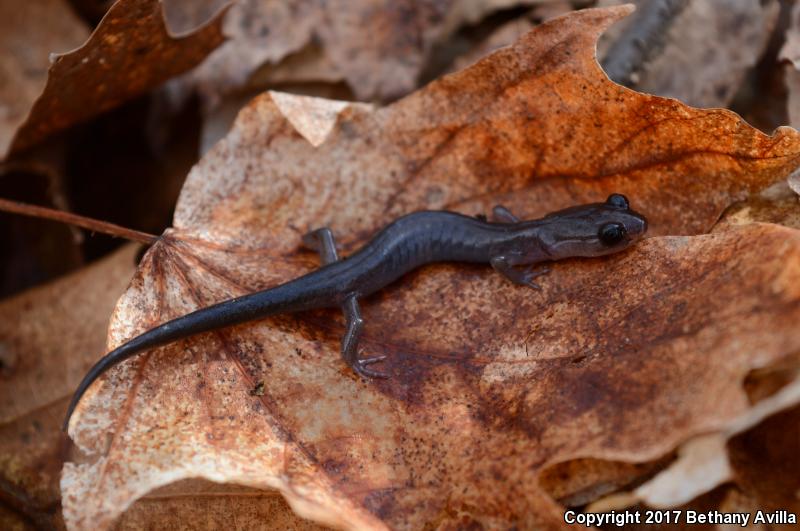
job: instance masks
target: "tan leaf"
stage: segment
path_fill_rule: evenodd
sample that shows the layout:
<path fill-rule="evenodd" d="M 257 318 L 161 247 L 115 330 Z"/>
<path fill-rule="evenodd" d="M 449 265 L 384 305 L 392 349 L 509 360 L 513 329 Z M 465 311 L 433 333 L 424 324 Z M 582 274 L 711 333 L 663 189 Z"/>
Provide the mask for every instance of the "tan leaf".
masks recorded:
<path fill-rule="evenodd" d="M 104 260 L 54 282 L 0 302 L 0 434 L 0 495 L 9 506 L 26 520 L 38 523 L 41 528 L 53 528 L 60 519 L 58 478 L 69 445 L 61 430 L 61 423 L 71 392 L 94 361 L 94 354 L 103 348 L 107 333 L 108 317 L 134 272 L 137 246 L 131 244 Z M 0 515 L 0 529 L 14 528 L 4 516 Z"/>
<path fill-rule="evenodd" d="M 161 486 L 189 477 L 280 490 L 298 514 L 333 526 L 363 528 L 483 525 L 489 527 L 562 527 L 562 508 L 538 485 L 537 473 L 554 464 L 582 458 L 638 463 L 659 459 L 687 440 L 741 414 L 750 407 L 741 382 L 749 372 L 800 349 L 800 232 L 772 225 L 750 224 L 709 235 L 652 238 L 621 255 L 602 260 L 573 260 L 557 264 L 539 293 L 513 286 L 486 268 L 449 265 L 430 266 L 363 302 L 366 353 L 387 355 L 388 381 L 360 381 L 339 359 L 340 313 L 324 311 L 275 318 L 210 333 L 144 354 L 112 371 L 90 390 L 73 418 L 70 434 L 93 461 L 66 464 L 62 478 L 64 516 L 72 528 L 106 527 L 136 499 Z M 317 267 L 316 256 L 299 250 L 300 234 L 318 226 L 331 225 L 346 253 L 399 214 L 423 208 L 452 208 L 475 215 L 500 202 L 527 218 L 569 205 L 601 199 L 613 190 L 628 193 L 635 208 L 651 216 L 653 234 L 696 234 L 708 230 L 730 203 L 783 178 L 799 163 L 800 137 L 787 127 L 768 138 L 728 111 L 691 109 L 675 101 L 639 94 L 609 82 L 592 55 L 598 34 L 630 9 L 584 10 L 538 27 L 515 44 L 384 109 L 321 102 L 267 92 L 243 110 L 232 130 L 189 174 L 176 210 L 174 226 L 150 249 L 114 317 L 110 347 L 166 320 L 223 299 L 277 284 Z"/>
<path fill-rule="evenodd" d="M 44 90 L 33 105 L 25 121 L 9 139 L 11 144 L 0 144 L 0 155 L 5 155 L 7 150 L 18 151 L 37 143 L 50 134 L 92 117 L 143 93 L 170 78 L 196 65 L 223 40 L 219 26 L 221 18 L 192 33 L 178 37 L 171 36 L 165 28 L 160 0 L 121 0 L 113 5 L 85 44 L 74 51 L 53 56 Z"/>

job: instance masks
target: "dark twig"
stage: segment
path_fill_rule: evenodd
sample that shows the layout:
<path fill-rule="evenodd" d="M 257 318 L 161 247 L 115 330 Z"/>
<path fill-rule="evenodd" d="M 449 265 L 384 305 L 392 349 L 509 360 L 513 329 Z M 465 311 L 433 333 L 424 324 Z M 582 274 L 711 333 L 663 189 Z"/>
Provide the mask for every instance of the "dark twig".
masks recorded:
<path fill-rule="evenodd" d="M 157 241 L 157 236 L 123 227 L 110 223 L 93 219 L 63 211 L 23 203 L 0 198 L 0 211 L 9 212 L 42 219 L 47 219 L 84 228 L 92 231 L 143 243 L 150 245 Z"/>
<path fill-rule="evenodd" d="M 625 30 L 608 51 L 602 63 L 603 68 L 611 80 L 626 86 L 631 87 L 636 84 L 636 74 L 663 46 L 665 36 L 675 18 L 688 4 L 688 0 L 649 0 L 637 3 L 637 9 Z"/>

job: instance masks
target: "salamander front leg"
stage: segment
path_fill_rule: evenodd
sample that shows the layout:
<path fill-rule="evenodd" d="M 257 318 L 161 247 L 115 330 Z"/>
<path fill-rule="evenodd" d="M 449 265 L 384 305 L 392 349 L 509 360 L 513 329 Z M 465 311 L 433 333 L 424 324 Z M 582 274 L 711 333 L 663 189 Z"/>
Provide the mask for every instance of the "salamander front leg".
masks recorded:
<path fill-rule="evenodd" d="M 503 255 L 491 258 L 490 263 L 494 269 L 516 284 L 521 285 L 525 285 L 541 291 L 541 287 L 532 280 L 540 276 L 549 273 L 550 269 L 545 267 L 537 270 L 530 268 L 523 270 L 518 270 L 513 267 L 518 263 L 513 256 L 508 256 Z"/>
<path fill-rule="evenodd" d="M 492 211 L 494 219 L 500 222 L 509 223 L 519 223 L 521 220 L 516 216 L 507 208 L 501 205 L 496 205 Z"/>
<path fill-rule="evenodd" d="M 358 358 L 358 344 L 361 334 L 363 326 L 363 320 L 361 317 L 359 305 L 355 295 L 351 295 L 343 304 L 343 308 L 347 321 L 347 330 L 342 341 L 342 355 L 346 363 L 358 374 L 364 377 L 373 378 L 389 378 L 386 374 L 368 369 L 367 366 L 384 360 L 387 356 L 380 356 L 362 359 Z"/>
<path fill-rule="evenodd" d="M 336 250 L 335 241 L 332 232 L 329 228 L 325 227 L 307 233 L 301 238 L 304 246 L 319 253 L 324 266 L 325 265 L 338 261 L 338 255 Z"/>

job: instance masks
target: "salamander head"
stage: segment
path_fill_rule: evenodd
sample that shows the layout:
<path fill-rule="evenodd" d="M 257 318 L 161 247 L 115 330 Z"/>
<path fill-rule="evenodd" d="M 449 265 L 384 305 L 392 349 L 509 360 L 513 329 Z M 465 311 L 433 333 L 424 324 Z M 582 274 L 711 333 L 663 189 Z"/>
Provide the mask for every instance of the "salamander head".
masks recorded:
<path fill-rule="evenodd" d="M 620 194 L 611 194 L 605 202 L 577 206 L 552 213 L 540 220 L 539 236 L 542 247 L 552 260 L 574 257 L 592 257 L 605 255 L 621 251 L 643 237 L 647 229 L 647 222 L 644 216 L 630 209 L 629 203 L 626 197 Z"/>

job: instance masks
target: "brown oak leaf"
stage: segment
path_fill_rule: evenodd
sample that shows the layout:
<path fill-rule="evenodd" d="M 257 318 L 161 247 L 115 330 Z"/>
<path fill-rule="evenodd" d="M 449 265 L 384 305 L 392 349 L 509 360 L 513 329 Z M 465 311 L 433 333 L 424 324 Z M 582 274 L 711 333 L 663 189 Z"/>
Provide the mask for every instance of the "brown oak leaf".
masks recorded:
<path fill-rule="evenodd" d="M 30 109 L 24 122 L 0 136 L 0 157 L 30 147 L 51 134 L 97 115 L 139 95 L 198 64 L 223 41 L 220 27 L 221 15 L 202 28 L 181 36 L 170 35 L 165 26 L 160 0 L 120 0 L 111 7 L 86 43 L 74 51 L 53 55 L 47 77 L 47 84 Z M 19 35 L 19 41 L 24 42 L 24 35 Z"/>
<path fill-rule="evenodd" d="M 580 458 L 639 463 L 660 459 L 684 442 L 743 414 L 751 406 L 741 384 L 747 374 L 800 350 L 800 232 L 771 224 L 749 224 L 706 235 L 727 205 L 784 178 L 800 161 L 800 134 L 786 127 L 767 137 L 728 111 L 692 109 L 672 100 L 636 93 L 608 81 L 593 54 L 599 32 L 630 11 L 629 7 L 581 11 L 539 26 L 514 44 L 383 109 L 276 93 L 260 95 L 241 112 L 231 132 L 194 167 L 183 189 L 171 229 L 150 249 L 116 310 L 110 333 L 111 347 L 163 321 L 218 301 L 274 285 L 318 267 L 316 256 L 299 248 L 303 231 L 330 225 L 346 254 L 399 214 L 426 208 L 449 208 L 476 215 L 501 202 L 526 218 L 621 191 L 652 220 L 652 237 L 619 256 L 557 263 L 539 293 L 512 285 L 487 268 L 445 264 L 426 267 L 362 303 L 366 327 L 363 349 L 371 355 L 386 354 L 387 381 L 360 381 L 340 360 L 341 315 L 327 310 L 273 318 L 197 336 L 144 354 L 117 367 L 90 390 L 73 418 L 69 434 L 92 459 L 65 465 L 61 482 L 65 521 L 74 528 L 107 528 L 132 502 L 154 489 L 188 477 L 279 490 L 298 514 L 340 528 L 463 526 L 561 528 L 563 508 L 539 485 L 538 474 L 556 464 Z"/>

